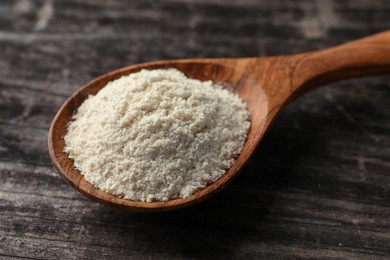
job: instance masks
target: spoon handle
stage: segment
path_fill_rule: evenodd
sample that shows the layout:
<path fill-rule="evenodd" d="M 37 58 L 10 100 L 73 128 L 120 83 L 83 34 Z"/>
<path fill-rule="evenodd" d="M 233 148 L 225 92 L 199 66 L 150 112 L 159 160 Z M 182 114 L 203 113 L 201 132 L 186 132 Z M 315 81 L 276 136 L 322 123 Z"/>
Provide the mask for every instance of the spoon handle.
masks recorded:
<path fill-rule="evenodd" d="M 387 31 L 324 50 L 300 54 L 292 56 L 293 60 L 292 87 L 293 97 L 301 94 L 316 87 L 329 83 L 350 78 L 383 74 L 390 74 L 390 31 Z"/>

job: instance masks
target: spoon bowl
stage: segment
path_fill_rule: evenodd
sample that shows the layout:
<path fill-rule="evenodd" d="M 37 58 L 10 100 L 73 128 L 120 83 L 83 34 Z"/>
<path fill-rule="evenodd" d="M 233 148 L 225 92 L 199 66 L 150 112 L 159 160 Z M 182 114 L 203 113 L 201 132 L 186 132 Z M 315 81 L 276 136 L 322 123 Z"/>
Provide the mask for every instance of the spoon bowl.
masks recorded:
<path fill-rule="evenodd" d="M 49 131 L 48 144 L 50 157 L 54 166 L 62 177 L 76 189 L 88 197 L 102 203 L 132 211 L 166 211 L 185 207 L 201 201 L 222 189 L 239 173 L 254 152 L 269 126 L 283 106 L 303 93 L 309 90 L 327 83 L 354 77 L 390 73 L 390 32 L 385 32 L 373 36 L 325 50 L 294 55 L 258 58 L 214 59 L 195 59 L 149 62 L 131 66 L 110 72 L 88 83 L 70 97 L 59 110 L 53 121 Z M 67 126 L 75 112 L 89 95 L 94 95 L 109 82 L 126 75 L 145 69 L 157 69 L 159 68 L 175 68 L 183 72 L 188 77 L 203 81 L 210 80 L 227 88 L 237 93 L 243 101 L 247 103 L 251 118 L 251 125 L 246 142 L 240 154 L 231 168 L 226 171 L 225 175 L 205 188 L 186 198 L 182 198 L 161 202 L 149 202 L 133 201 L 114 196 L 96 188 L 85 180 L 64 151 L 65 143 L 63 138 L 67 131 Z"/>

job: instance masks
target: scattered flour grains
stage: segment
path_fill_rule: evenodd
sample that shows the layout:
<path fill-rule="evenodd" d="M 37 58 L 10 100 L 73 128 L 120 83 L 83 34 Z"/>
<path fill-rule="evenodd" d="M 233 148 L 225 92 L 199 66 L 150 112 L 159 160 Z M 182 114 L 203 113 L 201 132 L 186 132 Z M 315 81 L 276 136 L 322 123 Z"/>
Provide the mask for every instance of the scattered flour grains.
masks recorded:
<path fill-rule="evenodd" d="M 177 69 L 160 69 L 156 70 L 145 70 L 122 77 L 109 83 L 94 96 L 89 96 L 79 108 L 68 128 L 65 138 L 65 151 L 89 183 L 106 192 L 136 201 L 166 201 L 171 199 L 187 197 L 223 176 L 226 170 L 231 167 L 243 146 L 250 126 L 249 115 L 246 105 L 238 96 L 209 81 L 203 82 L 188 78 Z"/>

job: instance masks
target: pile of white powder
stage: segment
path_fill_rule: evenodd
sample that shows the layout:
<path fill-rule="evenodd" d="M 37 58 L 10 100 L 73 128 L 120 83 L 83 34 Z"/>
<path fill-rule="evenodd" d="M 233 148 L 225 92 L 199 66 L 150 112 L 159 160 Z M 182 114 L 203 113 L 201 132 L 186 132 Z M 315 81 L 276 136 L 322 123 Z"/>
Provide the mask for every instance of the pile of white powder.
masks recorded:
<path fill-rule="evenodd" d="M 231 167 L 241 150 L 246 139 L 250 124 L 247 108 L 237 95 L 209 81 L 203 82 L 188 78 L 177 69 L 159 69 L 157 70 L 145 70 L 125 76 L 109 83 L 94 96 L 89 96 L 79 108 L 68 127 L 68 131 L 64 138 L 66 146 L 65 150 L 85 179 L 96 187 L 108 193 L 136 201 L 166 201 L 171 199 L 188 197 L 223 176 L 226 170 Z"/>

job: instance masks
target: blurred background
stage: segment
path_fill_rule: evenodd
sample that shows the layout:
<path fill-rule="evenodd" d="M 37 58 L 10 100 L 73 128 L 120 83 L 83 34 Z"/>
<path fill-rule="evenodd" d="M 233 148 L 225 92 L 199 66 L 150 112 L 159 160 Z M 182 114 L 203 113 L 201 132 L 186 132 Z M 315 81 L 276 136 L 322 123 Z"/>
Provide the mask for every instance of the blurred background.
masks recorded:
<path fill-rule="evenodd" d="M 109 208 L 88 200 L 62 181 L 51 165 L 47 150 L 47 132 L 53 117 L 68 96 L 90 80 L 111 70 L 137 63 L 166 59 L 217 57 L 238 57 L 284 55 L 321 49 L 390 29 L 390 0 L 337 0 L 272 0 L 168 0 L 160 1 L 138 0 L 1 0 L 0 5 L 0 258 L 62 259 L 122 259 L 239 258 L 244 259 L 309 258 L 388 259 L 390 255 L 390 82 L 387 76 L 351 80 L 327 86 L 306 95 L 284 109 L 245 170 L 227 189 L 205 202 L 190 208 L 168 213 L 152 214 L 135 214 Z"/>

